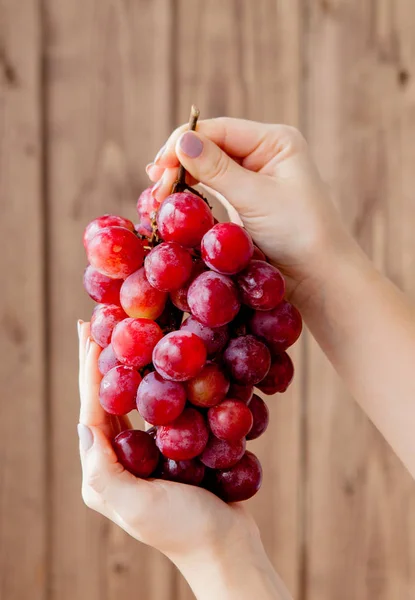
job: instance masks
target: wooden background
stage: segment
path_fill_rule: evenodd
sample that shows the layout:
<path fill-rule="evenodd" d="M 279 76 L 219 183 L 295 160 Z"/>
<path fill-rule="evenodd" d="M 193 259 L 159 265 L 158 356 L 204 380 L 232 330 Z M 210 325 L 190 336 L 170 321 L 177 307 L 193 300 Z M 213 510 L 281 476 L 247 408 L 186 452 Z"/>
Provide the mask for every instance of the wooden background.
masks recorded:
<path fill-rule="evenodd" d="M 82 506 L 76 428 L 78 411 L 76 319 L 89 317 L 91 305 L 80 285 L 85 259 L 80 235 L 89 218 L 112 210 L 133 218 L 135 197 L 147 184 L 144 169 L 173 127 L 186 120 L 191 102 L 200 106 L 203 117 L 225 115 L 292 124 L 302 129 L 347 223 L 377 266 L 415 298 L 415 4 L 409 0 L 0 0 L 0 200 L 1 204 L 0 301 L 1 358 L 0 363 L 0 596 L 2 600 L 186 600 L 193 596 L 169 562 Z M 263 491 L 251 502 L 271 558 L 297 600 L 415 600 L 415 487 L 407 473 L 354 403 L 311 338 L 305 334 L 292 352 L 297 366 L 297 377 L 288 394 L 271 399 L 272 426 L 267 436 L 253 444 L 266 469 Z"/>

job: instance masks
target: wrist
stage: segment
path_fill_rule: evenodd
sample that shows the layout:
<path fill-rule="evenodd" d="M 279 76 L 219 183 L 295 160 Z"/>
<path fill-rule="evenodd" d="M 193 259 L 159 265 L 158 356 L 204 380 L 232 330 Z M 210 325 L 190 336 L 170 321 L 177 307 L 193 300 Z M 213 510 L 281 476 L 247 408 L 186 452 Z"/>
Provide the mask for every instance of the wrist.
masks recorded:
<path fill-rule="evenodd" d="M 259 597 L 263 600 L 289 600 L 290 596 L 282 582 L 275 572 L 265 552 L 258 532 L 244 532 L 233 539 L 227 538 L 218 543 L 203 548 L 186 557 L 170 557 L 176 565 L 189 584 L 198 600 L 215 598 L 215 600 L 243 600 Z"/>

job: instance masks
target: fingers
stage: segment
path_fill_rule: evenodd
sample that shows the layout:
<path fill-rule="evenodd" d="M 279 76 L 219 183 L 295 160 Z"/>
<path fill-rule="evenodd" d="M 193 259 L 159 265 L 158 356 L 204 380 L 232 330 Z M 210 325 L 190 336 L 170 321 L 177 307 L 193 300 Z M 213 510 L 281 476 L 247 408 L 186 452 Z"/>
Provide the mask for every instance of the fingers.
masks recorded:
<path fill-rule="evenodd" d="M 125 522 L 133 522 L 140 518 L 143 511 L 148 509 L 146 500 L 151 494 L 151 483 L 137 478 L 123 468 L 119 462 L 110 442 L 99 427 L 79 425 L 80 451 L 82 470 L 82 494 L 85 504 L 89 507 L 112 519 L 126 529 Z"/>

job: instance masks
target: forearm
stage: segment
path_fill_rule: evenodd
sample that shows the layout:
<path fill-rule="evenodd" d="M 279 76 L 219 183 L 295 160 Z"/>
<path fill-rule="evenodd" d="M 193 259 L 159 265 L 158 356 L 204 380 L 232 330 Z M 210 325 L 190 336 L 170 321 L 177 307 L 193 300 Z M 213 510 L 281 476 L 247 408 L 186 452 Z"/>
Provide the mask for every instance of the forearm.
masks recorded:
<path fill-rule="evenodd" d="M 410 301 L 390 282 L 376 271 L 371 263 L 354 243 L 350 242 L 333 252 L 327 252 L 322 258 L 313 281 L 304 287 L 301 304 L 304 318 L 312 333 L 356 399 L 405 464 L 415 478 L 415 445 L 413 434 L 415 423 L 415 311 Z"/>
<path fill-rule="evenodd" d="M 193 555 L 185 560 L 174 561 L 189 584 L 198 600 L 250 600 L 254 598 L 261 598 L 261 600 L 293 600 L 282 581 L 273 568 L 258 536 L 258 540 L 241 541 L 237 548 L 228 545 L 223 551 L 202 551 L 197 555 Z"/>

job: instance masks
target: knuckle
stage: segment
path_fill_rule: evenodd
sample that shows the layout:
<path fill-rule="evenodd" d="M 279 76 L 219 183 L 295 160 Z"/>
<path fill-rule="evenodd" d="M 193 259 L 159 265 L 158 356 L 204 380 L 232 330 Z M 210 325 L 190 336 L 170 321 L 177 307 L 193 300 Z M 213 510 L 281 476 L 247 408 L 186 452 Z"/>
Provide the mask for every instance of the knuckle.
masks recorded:
<path fill-rule="evenodd" d="M 86 506 L 91 509 L 97 511 L 99 511 L 101 504 L 100 500 L 98 496 L 92 492 L 91 488 L 88 487 L 84 485 L 82 487 L 82 493 L 81 491 L 83 501 Z"/>
<path fill-rule="evenodd" d="M 304 137 L 300 131 L 295 127 L 287 125 L 277 125 L 277 134 L 279 138 L 284 140 L 286 146 L 294 150 L 302 150 L 307 147 L 307 143 Z"/>
<path fill-rule="evenodd" d="M 98 494 L 103 494 L 105 487 L 105 482 L 101 472 L 99 470 L 93 469 L 85 474 L 85 486 L 93 491 Z"/>
<path fill-rule="evenodd" d="M 219 150 L 214 158 L 209 170 L 209 180 L 213 183 L 222 180 L 227 173 L 229 166 L 229 159 L 226 154 Z"/>

